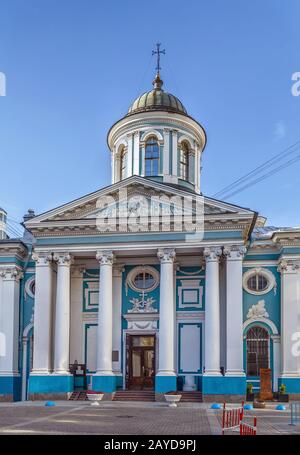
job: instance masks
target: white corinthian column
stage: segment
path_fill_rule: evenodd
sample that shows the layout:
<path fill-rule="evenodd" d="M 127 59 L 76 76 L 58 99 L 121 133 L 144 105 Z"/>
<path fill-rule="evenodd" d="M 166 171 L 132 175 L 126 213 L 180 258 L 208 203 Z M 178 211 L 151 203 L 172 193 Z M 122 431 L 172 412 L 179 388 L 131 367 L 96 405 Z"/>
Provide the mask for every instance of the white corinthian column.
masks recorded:
<path fill-rule="evenodd" d="M 18 352 L 19 348 L 18 344 L 19 328 L 19 307 L 20 285 L 20 280 L 23 275 L 20 269 L 14 266 L 10 267 L 0 268 L 0 380 L 2 376 L 6 376 L 8 381 L 15 376 L 18 376 Z M 1 396 L 1 387 L 2 383 L 0 382 L 0 398 Z"/>
<path fill-rule="evenodd" d="M 70 275 L 71 257 L 69 253 L 62 253 L 54 256 L 54 260 L 57 261 L 57 284 L 56 299 L 55 322 L 55 338 L 54 361 L 54 373 L 58 374 L 67 375 L 69 374 L 69 361 L 70 339 Z"/>
<path fill-rule="evenodd" d="M 160 294 L 159 337 L 159 366 L 157 376 L 175 376 L 174 361 L 174 336 L 175 314 L 174 291 L 174 280 L 173 265 L 175 257 L 175 249 L 170 248 L 158 249 L 158 257 L 160 260 L 161 265 L 160 270 Z"/>
<path fill-rule="evenodd" d="M 114 374 L 112 370 L 112 326 L 113 322 L 112 317 L 112 280 L 113 252 L 109 250 L 102 250 L 97 252 L 96 257 L 100 264 L 99 302 L 98 317 L 97 342 L 97 350 L 96 375 L 105 376 L 113 376 Z"/>
<path fill-rule="evenodd" d="M 32 259 L 36 262 L 35 285 L 34 321 L 34 330 L 33 367 L 31 375 L 48 375 L 51 370 L 51 349 L 52 327 L 52 307 L 53 285 L 52 254 L 49 251 L 44 253 L 34 253 Z"/>
<path fill-rule="evenodd" d="M 204 249 L 204 256 L 206 261 L 205 284 L 205 376 L 221 376 L 220 369 L 220 308 L 219 285 L 219 258 L 222 252 L 221 247 L 210 247 Z"/>
<path fill-rule="evenodd" d="M 243 256 L 246 251 L 245 246 L 228 246 L 224 247 L 224 254 L 226 257 L 226 289 L 227 293 L 226 298 L 226 376 L 245 376 L 243 368 L 243 304 L 242 281 L 242 264 Z"/>

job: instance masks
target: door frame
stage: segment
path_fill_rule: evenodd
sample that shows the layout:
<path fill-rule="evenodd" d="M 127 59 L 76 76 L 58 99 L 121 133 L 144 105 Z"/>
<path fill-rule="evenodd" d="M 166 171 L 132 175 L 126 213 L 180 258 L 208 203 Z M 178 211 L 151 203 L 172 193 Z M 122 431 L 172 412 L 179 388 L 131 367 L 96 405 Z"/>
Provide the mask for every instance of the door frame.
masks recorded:
<path fill-rule="evenodd" d="M 158 364 L 159 342 L 159 337 L 158 330 L 138 330 L 125 329 L 123 332 L 122 342 L 123 346 L 122 361 L 122 368 L 123 386 L 123 390 L 126 390 L 126 366 L 127 368 L 126 361 L 126 335 L 145 336 L 149 335 L 155 337 L 155 348 L 154 346 L 155 354 L 155 374 L 157 373 L 158 369 Z M 154 386 L 155 388 L 155 383 Z"/>

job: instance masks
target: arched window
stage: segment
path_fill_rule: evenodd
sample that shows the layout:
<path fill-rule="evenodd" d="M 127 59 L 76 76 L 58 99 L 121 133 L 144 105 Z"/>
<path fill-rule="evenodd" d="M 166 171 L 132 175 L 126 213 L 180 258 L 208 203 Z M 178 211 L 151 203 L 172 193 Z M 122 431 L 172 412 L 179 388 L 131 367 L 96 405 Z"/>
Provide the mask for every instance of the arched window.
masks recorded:
<path fill-rule="evenodd" d="M 179 178 L 183 179 L 184 180 L 188 180 L 189 174 L 189 150 L 188 146 L 185 142 L 181 144 L 179 156 Z"/>
<path fill-rule="evenodd" d="M 269 368 L 269 335 L 267 330 L 259 326 L 254 326 L 248 330 L 246 339 L 247 345 L 247 376 L 260 376 L 260 368 Z"/>
<path fill-rule="evenodd" d="M 159 171 L 159 145 L 157 140 L 155 137 L 151 137 L 147 140 L 145 150 L 145 176 L 153 176 L 158 175 Z"/>
<path fill-rule="evenodd" d="M 123 147 L 120 154 L 120 178 L 121 180 L 125 178 L 126 178 L 127 160 L 127 150 Z"/>

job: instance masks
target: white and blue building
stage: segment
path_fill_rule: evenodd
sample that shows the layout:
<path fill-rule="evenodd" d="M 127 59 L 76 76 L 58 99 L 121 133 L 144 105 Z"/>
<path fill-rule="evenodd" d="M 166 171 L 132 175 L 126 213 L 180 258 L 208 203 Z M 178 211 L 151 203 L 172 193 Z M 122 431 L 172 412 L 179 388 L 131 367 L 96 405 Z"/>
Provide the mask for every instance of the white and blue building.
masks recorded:
<path fill-rule="evenodd" d="M 285 383 L 287 393 L 295 398 L 300 396 L 300 229 L 265 227 L 265 220 L 254 211 L 205 196 L 201 192 L 201 159 L 206 143 L 206 135 L 202 126 L 189 115 L 179 99 L 163 90 L 163 82 L 157 74 L 151 91 L 143 94 L 132 103 L 127 114 L 112 126 L 107 137 L 112 166 L 112 185 L 36 216 L 30 211 L 25 220 L 26 235 L 22 239 L 1 238 L 0 243 L 0 400 L 21 400 L 45 398 L 67 398 L 72 391 L 89 388 L 105 392 L 110 399 L 118 389 L 154 389 L 158 400 L 166 392 L 180 389 L 201 391 L 204 400 L 227 399 L 236 401 L 245 396 L 247 382 L 252 382 L 255 391 L 260 389 L 260 368 L 271 368 L 273 392 Z M 188 233 L 178 228 L 178 206 L 183 199 L 192 200 L 191 216 L 195 215 L 195 204 L 201 204 L 204 213 L 201 233 Z M 151 220 L 141 206 L 155 200 L 155 208 Z M 129 218 L 124 215 L 124 206 L 129 209 Z M 170 216 L 170 223 L 164 223 L 166 214 Z M 82 375 L 73 376 L 74 369 Z"/>

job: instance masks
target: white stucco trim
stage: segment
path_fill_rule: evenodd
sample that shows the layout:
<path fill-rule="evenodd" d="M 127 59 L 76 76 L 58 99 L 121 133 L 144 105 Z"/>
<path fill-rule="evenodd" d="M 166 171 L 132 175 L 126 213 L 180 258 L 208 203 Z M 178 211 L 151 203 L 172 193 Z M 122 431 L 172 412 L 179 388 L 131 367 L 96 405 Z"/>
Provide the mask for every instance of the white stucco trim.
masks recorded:
<path fill-rule="evenodd" d="M 262 318 L 251 318 L 246 320 L 243 324 L 243 330 L 244 334 L 250 324 L 255 323 L 264 323 L 270 328 L 272 336 L 273 335 L 278 335 L 279 333 L 277 328 L 273 321 L 269 320 L 271 319 L 260 317 Z"/>
<path fill-rule="evenodd" d="M 163 142 L 164 139 L 162 134 L 157 130 L 156 129 L 152 129 L 150 130 L 146 130 L 142 135 L 140 139 L 140 142 L 146 142 L 149 137 L 155 136 L 159 141 Z"/>
<path fill-rule="evenodd" d="M 243 289 L 248 293 L 254 295 L 262 295 L 266 294 L 272 290 L 276 285 L 276 280 L 274 274 L 269 270 L 265 268 L 261 267 L 257 267 L 246 271 L 243 275 Z M 268 285 L 266 289 L 261 291 L 257 291 L 253 290 L 248 287 L 248 281 L 251 276 L 256 274 L 260 274 L 264 276 L 267 280 L 268 281 Z"/>
<path fill-rule="evenodd" d="M 143 292 L 147 293 L 152 291 L 158 287 L 159 281 L 160 276 L 158 270 L 153 267 L 149 266 L 137 266 L 132 269 L 127 275 L 126 280 L 126 286 L 128 285 L 129 287 L 135 291 L 140 293 Z M 142 272 L 147 272 L 152 275 L 154 279 L 154 284 L 150 287 L 145 289 L 137 288 L 134 282 L 134 278 L 140 273 L 144 273 Z"/>
<path fill-rule="evenodd" d="M 178 145 L 181 145 L 182 142 L 186 142 L 188 143 L 190 147 L 190 152 L 192 148 L 193 150 L 193 146 L 192 139 L 186 135 L 183 135 L 178 138 Z"/>

